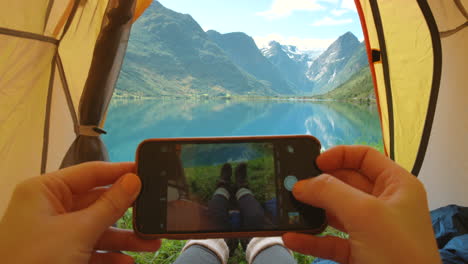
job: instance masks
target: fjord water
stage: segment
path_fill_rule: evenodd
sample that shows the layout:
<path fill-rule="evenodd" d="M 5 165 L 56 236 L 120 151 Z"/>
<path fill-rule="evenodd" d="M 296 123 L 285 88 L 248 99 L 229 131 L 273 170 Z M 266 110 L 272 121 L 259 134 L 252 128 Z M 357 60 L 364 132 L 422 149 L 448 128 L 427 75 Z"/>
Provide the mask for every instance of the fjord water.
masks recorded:
<path fill-rule="evenodd" d="M 292 100 L 244 100 L 160 99 L 136 100 L 113 100 L 109 108 L 105 129 L 109 133 L 102 137 L 108 148 L 111 161 L 133 161 L 137 146 L 143 140 L 149 138 L 180 137 L 225 136 L 271 135 L 308 134 L 318 138 L 321 142 L 324 149 L 341 144 L 369 144 L 374 146 L 382 144 L 380 124 L 376 104 L 361 104 L 337 102 L 324 102 Z"/>

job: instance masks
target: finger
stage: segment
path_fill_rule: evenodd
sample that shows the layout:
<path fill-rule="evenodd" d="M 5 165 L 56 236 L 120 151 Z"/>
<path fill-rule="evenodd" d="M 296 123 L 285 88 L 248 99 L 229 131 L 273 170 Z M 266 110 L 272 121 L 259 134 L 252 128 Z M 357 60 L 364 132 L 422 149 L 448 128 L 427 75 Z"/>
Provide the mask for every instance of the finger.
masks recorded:
<path fill-rule="evenodd" d="M 109 252 L 94 252 L 91 256 L 89 263 L 90 264 L 131 264 L 135 263 L 132 257 L 124 254 L 123 253 Z"/>
<path fill-rule="evenodd" d="M 73 200 L 73 204 L 72 211 L 77 211 L 88 207 L 101 197 L 105 192 L 109 190 L 109 187 L 99 187 L 101 188 L 96 188 L 85 193 L 77 195 L 74 195 Z"/>
<path fill-rule="evenodd" d="M 94 235 L 91 239 L 96 242 L 102 233 L 103 234 L 105 230 L 119 219 L 131 205 L 136 198 L 141 188 L 141 182 L 138 176 L 129 172 L 122 177 L 106 192 L 93 204 L 86 209 L 82 210 L 81 213 L 85 222 L 86 228 L 90 230 L 86 233 Z"/>
<path fill-rule="evenodd" d="M 357 189 L 350 186 L 338 179 L 328 174 L 323 174 L 319 176 L 305 180 L 300 181 L 295 184 L 293 188 L 293 194 L 295 198 L 304 203 L 323 208 L 341 220 L 346 219 L 352 219 L 355 217 L 357 208 L 361 208 L 365 201 L 373 199 L 373 197 Z"/>
<path fill-rule="evenodd" d="M 343 264 L 348 262 L 350 252 L 348 240 L 332 236 L 320 237 L 296 233 L 287 233 L 283 235 L 283 241 L 286 247 L 292 250 L 300 253 L 314 256 L 326 259 L 335 261 Z"/>
<path fill-rule="evenodd" d="M 124 230 L 112 227 L 107 229 L 98 242 L 95 249 L 115 251 L 119 251 L 123 250 L 125 251 L 146 252 L 150 252 L 157 251 L 161 245 L 161 240 L 145 240 L 141 239 L 135 235 L 133 231 L 129 230 Z"/>
<path fill-rule="evenodd" d="M 368 177 L 371 182 L 374 182 L 381 173 L 388 168 L 399 167 L 397 164 L 376 150 L 367 146 L 338 146 L 326 151 L 317 158 L 317 164 L 322 171 L 329 172 L 341 169 L 352 169 L 361 172 L 364 176 Z"/>
<path fill-rule="evenodd" d="M 75 194 L 83 193 L 93 188 L 108 185 L 114 183 L 119 178 L 126 173 L 134 172 L 134 162 L 119 163 L 97 162 L 90 162 L 66 168 L 55 173 L 70 189 Z"/>
<path fill-rule="evenodd" d="M 343 232 L 347 232 L 346 228 L 344 226 L 340 220 L 333 214 L 328 211 L 326 211 L 328 225 L 338 230 Z"/>
<path fill-rule="evenodd" d="M 339 169 L 328 173 L 339 179 L 345 183 L 349 185 L 366 193 L 371 194 L 373 189 L 374 185 L 367 177 L 356 171 L 348 169 Z"/>

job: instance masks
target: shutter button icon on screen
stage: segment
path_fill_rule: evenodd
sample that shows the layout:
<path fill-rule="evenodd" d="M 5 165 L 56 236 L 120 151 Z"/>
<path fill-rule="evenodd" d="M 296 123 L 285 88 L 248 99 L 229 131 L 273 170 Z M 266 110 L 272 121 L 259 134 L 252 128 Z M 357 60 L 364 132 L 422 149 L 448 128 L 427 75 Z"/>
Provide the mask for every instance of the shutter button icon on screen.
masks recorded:
<path fill-rule="evenodd" d="M 292 191 L 293 187 L 298 180 L 296 176 L 288 175 L 290 176 L 285 177 L 284 181 L 284 185 L 285 187 L 288 191 Z"/>

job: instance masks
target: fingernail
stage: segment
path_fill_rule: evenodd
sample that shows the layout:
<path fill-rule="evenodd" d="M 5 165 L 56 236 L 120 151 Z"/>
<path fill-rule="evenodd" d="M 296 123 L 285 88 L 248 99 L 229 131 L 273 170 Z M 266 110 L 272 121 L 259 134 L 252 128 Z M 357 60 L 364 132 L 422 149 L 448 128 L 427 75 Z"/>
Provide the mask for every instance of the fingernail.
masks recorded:
<path fill-rule="evenodd" d="M 139 177 L 134 174 L 126 174 L 123 178 L 121 183 L 122 185 L 123 190 L 128 194 L 134 196 L 132 195 L 136 195 L 139 191 L 140 187 L 141 184 L 140 183 Z"/>
<path fill-rule="evenodd" d="M 329 174 L 324 173 L 318 176 L 319 177 L 325 178 L 326 183 L 327 182 L 331 182 L 329 181 L 333 180 L 333 176 L 332 176 Z"/>

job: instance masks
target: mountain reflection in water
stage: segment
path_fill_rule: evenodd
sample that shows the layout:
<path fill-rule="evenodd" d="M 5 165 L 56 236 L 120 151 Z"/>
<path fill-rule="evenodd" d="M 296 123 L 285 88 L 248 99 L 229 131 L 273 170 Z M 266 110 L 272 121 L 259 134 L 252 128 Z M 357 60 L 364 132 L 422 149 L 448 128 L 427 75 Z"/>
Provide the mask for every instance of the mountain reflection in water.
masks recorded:
<path fill-rule="evenodd" d="M 361 144 L 382 145 L 381 132 L 377 109 L 375 104 L 355 104 L 339 102 L 326 102 L 263 100 L 204 100 L 182 99 L 157 99 L 152 100 L 113 100 L 109 108 L 105 129 L 109 134 L 101 136 L 108 148 L 111 161 L 133 161 L 137 145 L 146 138 L 223 136 L 272 135 L 307 134 L 315 136 L 320 140 L 324 149 L 341 144 Z"/>

